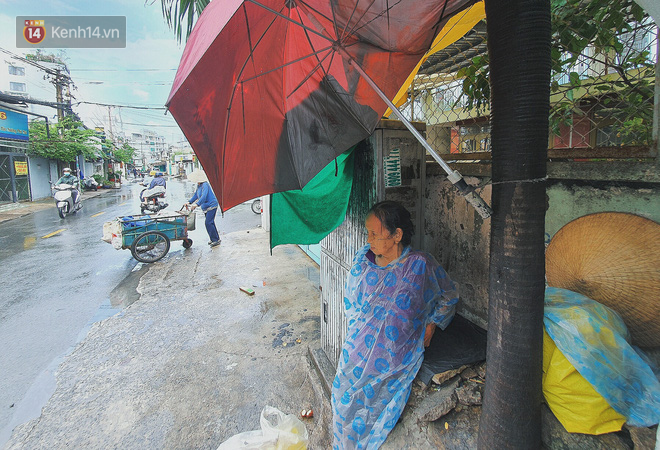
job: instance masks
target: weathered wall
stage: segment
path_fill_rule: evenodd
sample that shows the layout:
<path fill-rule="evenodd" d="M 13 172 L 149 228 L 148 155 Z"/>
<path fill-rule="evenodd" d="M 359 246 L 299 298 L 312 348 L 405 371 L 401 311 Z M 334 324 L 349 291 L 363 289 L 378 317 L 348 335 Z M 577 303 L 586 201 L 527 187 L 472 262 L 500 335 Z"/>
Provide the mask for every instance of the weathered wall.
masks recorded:
<path fill-rule="evenodd" d="M 490 232 L 490 219 L 484 221 L 466 201 L 455 190 L 437 164 L 427 166 L 425 198 L 425 220 L 423 249 L 434 255 L 450 275 L 452 279 L 458 283 L 461 300 L 457 309 L 460 314 L 483 328 L 487 326 Z M 490 186 L 477 190 L 484 200 L 490 204 L 491 190 Z M 466 181 L 472 186 L 478 185 L 479 179 L 466 176 Z"/>
<path fill-rule="evenodd" d="M 29 166 L 30 184 L 32 200 L 36 200 L 46 198 L 51 196 L 51 191 L 49 183 L 51 179 L 50 170 L 50 165 L 49 160 L 38 157 L 29 157 Z M 55 178 L 56 181 L 59 178 Z"/>
<path fill-rule="evenodd" d="M 549 182 L 547 191 L 549 206 L 546 216 L 546 241 L 550 240 L 559 229 L 567 223 L 575 219 L 588 214 L 600 212 L 625 212 L 639 215 L 660 223 L 660 185 L 655 184 L 639 185 L 615 185 L 595 182 L 591 183 L 580 183 L 564 181 Z"/>
<path fill-rule="evenodd" d="M 94 161 L 94 162 L 85 161 L 82 169 L 84 177 L 90 177 L 94 175 L 94 174 L 98 174 L 103 175 L 103 163 Z"/>
<path fill-rule="evenodd" d="M 423 220 L 425 205 L 423 191 L 425 180 L 424 147 L 406 130 L 382 128 L 377 130 L 370 139 L 374 144 L 382 149 L 382 156 L 384 161 L 379 169 L 382 173 L 382 186 L 384 186 L 384 199 L 397 201 L 404 205 L 410 211 L 415 228 L 412 243 L 412 248 L 422 248 L 422 235 L 420 231 L 423 227 Z M 397 151 L 400 158 L 398 176 L 399 182 L 388 183 L 385 167 L 387 161 Z"/>
<path fill-rule="evenodd" d="M 429 164 L 426 173 L 424 242 L 423 248 L 433 254 L 458 284 L 460 293 L 459 313 L 485 329 L 487 324 L 490 235 L 490 219 L 484 220 L 459 196 L 436 164 Z M 593 181 L 557 180 L 550 179 L 547 188 L 548 208 L 546 216 L 546 241 L 548 242 L 561 227 L 575 219 L 591 213 L 611 211 L 632 213 L 660 222 L 660 183 L 632 183 Z M 477 191 L 491 205 L 491 189 L 489 185 Z M 466 181 L 473 186 L 478 186 L 482 179 L 474 177 L 466 177 Z"/>

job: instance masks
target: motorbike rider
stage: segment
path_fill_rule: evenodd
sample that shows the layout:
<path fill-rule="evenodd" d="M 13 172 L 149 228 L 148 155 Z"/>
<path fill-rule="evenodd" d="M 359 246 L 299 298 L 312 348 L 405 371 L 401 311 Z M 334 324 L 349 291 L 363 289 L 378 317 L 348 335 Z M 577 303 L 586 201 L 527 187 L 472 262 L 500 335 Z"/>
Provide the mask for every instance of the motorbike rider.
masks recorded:
<path fill-rule="evenodd" d="M 163 173 L 161 172 L 157 172 L 154 177 L 149 186 L 148 189 L 151 189 L 156 186 L 162 186 L 166 189 L 166 181 L 163 177 Z"/>
<path fill-rule="evenodd" d="M 72 198 L 75 204 L 78 198 L 78 188 L 77 190 L 78 178 L 74 175 L 72 175 L 70 168 L 63 168 L 63 175 L 58 180 L 55 184 L 57 185 L 64 184 L 73 185 L 72 194 Z"/>
<path fill-rule="evenodd" d="M 163 172 L 157 172 L 149 185 L 147 189 L 143 190 L 140 194 L 140 199 L 144 202 L 145 198 L 149 197 L 155 187 L 161 186 L 164 189 L 166 189 L 166 182 L 163 176 Z"/>

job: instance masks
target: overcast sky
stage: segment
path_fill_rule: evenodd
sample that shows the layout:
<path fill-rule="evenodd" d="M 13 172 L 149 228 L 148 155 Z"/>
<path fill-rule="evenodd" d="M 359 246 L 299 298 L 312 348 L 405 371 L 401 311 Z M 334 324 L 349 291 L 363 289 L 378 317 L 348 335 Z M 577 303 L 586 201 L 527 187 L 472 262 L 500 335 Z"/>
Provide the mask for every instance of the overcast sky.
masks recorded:
<path fill-rule="evenodd" d="M 127 30 L 127 47 L 122 49 L 65 49 L 65 60 L 70 70 L 72 79 L 77 89 L 72 92 L 76 101 L 82 101 L 118 105 L 164 107 L 184 46 L 178 43 L 162 17 L 161 0 L 107 0 L 101 2 L 86 0 L 0 0 L 0 47 L 20 55 L 31 49 L 16 49 L 16 16 L 60 16 L 64 15 L 113 16 L 126 16 Z M 170 142 L 184 138 L 170 114 L 164 115 L 164 110 L 138 110 L 126 108 L 112 108 L 113 131 L 121 129 L 128 133 L 147 127 L 163 136 Z M 88 127 L 102 126 L 108 128 L 108 108 L 82 104 L 74 107 Z M 59 54 L 59 49 L 44 49 L 45 52 Z M 3 53 L 2 58 L 9 57 Z"/>

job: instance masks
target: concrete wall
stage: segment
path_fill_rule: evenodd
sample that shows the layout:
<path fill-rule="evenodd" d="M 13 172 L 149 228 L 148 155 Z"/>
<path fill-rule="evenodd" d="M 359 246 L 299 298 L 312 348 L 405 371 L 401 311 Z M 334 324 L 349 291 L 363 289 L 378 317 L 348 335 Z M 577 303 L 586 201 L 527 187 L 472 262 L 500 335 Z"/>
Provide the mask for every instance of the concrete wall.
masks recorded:
<path fill-rule="evenodd" d="M 412 135 L 408 130 L 394 128 L 400 125 L 394 121 L 384 121 L 380 124 L 384 127 L 376 130 L 373 135 L 369 138 L 373 146 L 382 149 L 382 155 L 383 161 L 378 162 L 379 166 L 378 171 L 379 183 L 384 191 L 383 199 L 397 201 L 404 205 L 410 211 L 415 230 L 412 241 L 412 248 L 422 248 L 423 233 L 419 231 L 423 228 L 423 218 L 425 205 L 423 192 L 425 183 L 425 164 L 423 164 L 425 150 L 422 146 Z M 399 169 L 394 177 L 388 174 L 385 167 L 393 157 L 399 160 Z M 392 184 L 392 179 L 399 179 L 400 183 L 396 182 Z"/>
<path fill-rule="evenodd" d="M 487 328 L 488 317 L 490 246 L 490 219 L 483 220 L 446 179 L 446 175 L 436 162 L 422 164 L 423 152 L 408 131 L 397 129 L 394 124 L 383 124 L 384 129 L 379 129 L 366 141 L 375 159 L 356 163 L 356 175 L 350 208 L 361 201 L 367 209 L 376 200 L 386 198 L 401 201 L 416 216 L 421 215 L 413 245 L 433 254 L 458 284 L 460 295 L 458 313 L 479 326 Z M 588 163 L 592 170 L 585 170 L 585 163 L 569 162 L 548 164 L 546 231 L 547 242 L 563 226 L 576 218 L 596 212 L 613 211 L 634 213 L 660 222 L 660 175 L 656 162 L 638 162 L 632 171 L 629 162 L 622 161 L 596 165 Z M 324 271 L 324 249 L 321 256 L 321 281 L 325 298 L 322 308 L 327 308 L 330 319 L 322 324 L 329 332 L 322 331 L 324 350 L 333 361 L 344 337 L 340 336 L 343 289 L 346 267 Z M 342 258 L 329 258 L 333 261 L 349 261 L 356 249 L 355 236 L 362 232 L 365 209 L 355 208 L 341 227 L 324 240 L 325 245 L 333 250 L 333 255 L 341 253 Z M 462 164 L 461 171 L 470 185 L 479 187 L 476 192 L 491 205 L 490 163 L 485 161 L 481 163 Z M 401 149 L 401 185 L 386 188 L 384 169 L 393 149 Z M 356 187 L 361 189 L 358 196 Z"/>
<path fill-rule="evenodd" d="M 458 312 L 481 327 L 487 327 L 490 244 L 490 219 L 484 220 L 457 194 L 437 165 L 429 163 L 426 176 L 424 241 L 423 248 L 434 255 L 452 277 L 459 285 L 460 300 Z M 546 243 L 562 227 L 570 221 L 591 213 L 612 211 L 633 213 L 660 222 L 660 184 L 655 182 L 641 183 L 624 183 L 620 182 L 563 180 L 550 179 L 547 187 L 548 207 L 546 218 Z M 491 205 L 491 187 L 487 186 L 476 191 Z M 483 179 L 467 176 L 465 181 L 474 186 L 478 185 Z"/>
<path fill-rule="evenodd" d="M 549 241 L 559 229 L 567 223 L 577 218 L 588 214 L 600 212 L 625 212 L 642 216 L 660 223 L 660 185 L 656 184 L 623 186 L 600 183 L 592 183 L 588 184 L 563 181 L 549 183 L 547 191 L 549 206 L 546 216 L 546 240 Z"/>
<path fill-rule="evenodd" d="M 61 176 L 59 170 L 57 161 L 53 160 L 49 160 L 48 162 L 49 166 L 49 178 L 51 182 L 55 183 Z"/>
<path fill-rule="evenodd" d="M 49 181 L 51 180 L 50 173 L 50 165 L 49 160 L 37 157 L 29 157 L 29 166 L 30 184 L 32 200 L 36 200 L 46 198 L 51 196 L 51 191 Z"/>
<path fill-rule="evenodd" d="M 98 174 L 102 175 L 103 171 L 102 162 L 94 162 L 84 161 L 84 164 L 82 168 L 83 173 L 84 177 L 90 177 L 94 175 L 94 174 Z"/>
<path fill-rule="evenodd" d="M 454 281 L 458 283 L 460 298 L 458 313 L 485 329 L 487 324 L 489 270 L 490 220 L 484 221 L 464 199 L 455 190 L 437 164 L 427 167 L 425 199 L 425 223 L 422 248 L 435 256 Z M 490 204 L 491 188 L 487 187 L 477 190 L 484 200 Z M 473 177 L 466 177 L 466 181 L 472 185 L 476 185 L 481 181 Z"/>

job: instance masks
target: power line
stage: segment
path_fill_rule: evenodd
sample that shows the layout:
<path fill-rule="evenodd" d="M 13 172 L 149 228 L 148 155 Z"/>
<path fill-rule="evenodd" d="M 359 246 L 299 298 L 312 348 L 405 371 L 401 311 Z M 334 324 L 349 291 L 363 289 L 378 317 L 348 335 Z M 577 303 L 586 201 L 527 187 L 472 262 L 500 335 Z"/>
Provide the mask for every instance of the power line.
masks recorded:
<path fill-rule="evenodd" d="M 178 125 L 174 125 L 156 124 L 148 124 L 132 123 L 124 122 L 124 125 L 128 125 L 146 127 L 144 128 L 157 127 L 171 127 L 178 128 Z"/>
<path fill-rule="evenodd" d="M 43 66 L 34 61 L 13 53 L 13 52 L 0 47 L 0 51 L 1 51 L 11 56 L 16 59 L 20 60 L 24 62 L 40 69 L 51 75 L 60 76 L 60 71 L 56 70 Z M 68 69 L 65 63 L 61 63 L 64 67 Z M 60 64 L 59 62 L 54 64 Z"/>
<path fill-rule="evenodd" d="M 113 104 L 109 104 L 93 102 L 85 101 L 80 101 L 76 103 L 77 105 L 82 104 L 87 104 L 100 106 L 109 107 L 126 108 L 131 109 L 152 110 L 167 110 L 167 107 L 159 107 L 139 106 L 121 105 Z"/>
<path fill-rule="evenodd" d="M 104 87 L 129 86 L 169 86 L 173 85 L 171 81 L 149 81 L 145 82 L 141 81 L 117 82 L 111 82 L 105 81 L 88 79 L 91 81 L 83 81 L 78 84 L 100 85 L 104 85 Z"/>
<path fill-rule="evenodd" d="M 134 116 L 143 117 L 155 120 L 165 120 L 170 121 L 173 119 L 171 116 L 167 116 L 161 113 L 156 111 L 141 110 L 137 110 L 131 112 Z"/>
<path fill-rule="evenodd" d="M 124 71 L 175 71 L 178 69 L 155 69 L 157 68 L 151 69 L 78 69 L 72 68 L 71 71 L 90 71 L 88 72 L 97 71 L 103 72 Z"/>

